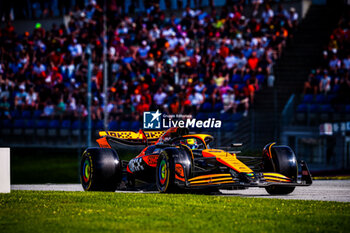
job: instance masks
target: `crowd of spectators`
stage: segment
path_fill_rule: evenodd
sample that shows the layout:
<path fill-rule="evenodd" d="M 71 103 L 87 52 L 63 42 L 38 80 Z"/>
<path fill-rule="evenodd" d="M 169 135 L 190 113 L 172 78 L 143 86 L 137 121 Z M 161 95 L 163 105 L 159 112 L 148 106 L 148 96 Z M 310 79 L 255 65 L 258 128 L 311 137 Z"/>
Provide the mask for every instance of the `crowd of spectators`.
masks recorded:
<path fill-rule="evenodd" d="M 311 71 L 307 79 L 304 84 L 304 94 L 311 94 L 315 96 L 319 95 L 322 96 L 327 96 L 329 100 L 328 102 L 333 105 L 335 111 L 342 106 L 350 103 L 350 82 L 349 78 L 350 66 L 350 22 L 348 18 L 341 18 L 338 24 L 337 28 L 335 28 L 330 36 L 329 42 L 323 53 L 319 67 Z"/>
<path fill-rule="evenodd" d="M 212 7 L 209 13 L 199 9 L 186 8 L 180 16 L 172 15 L 167 17 L 157 4 L 151 4 L 145 13 L 136 17 L 120 14 L 115 1 L 109 1 L 107 17 L 108 101 L 108 105 L 104 107 L 103 80 L 103 8 L 93 0 L 85 8 L 77 6 L 69 13 L 70 19 L 67 25 L 53 25 L 51 30 L 44 30 L 39 23 L 35 25 L 35 31 L 18 35 L 10 20 L 1 31 L 0 38 L 0 108 L 3 116 L 11 118 L 11 110 L 42 110 L 41 116 L 47 118 L 70 118 L 87 116 L 87 81 L 88 63 L 87 46 L 90 45 L 92 64 L 92 120 L 103 120 L 103 109 L 107 108 L 110 120 L 129 119 L 138 120 L 144 111 L 159 109 L 164 112 L 173 113 L 195 113 L 199 111 L 208 112 L 213 111 L 234 113 L 242 110 L 246 116 L 250 105 L 254 103 L 255 92 L 265 85 L 273 64 L 281 54 L 283 47 L 298 23 L 298 16 L 294 9 L 284 10 L 281 4 L 275 12 L 266 4 L 262 13 L 247 17 L 244 13 L 244 5 L 238 4 L 218 10 Z"/>

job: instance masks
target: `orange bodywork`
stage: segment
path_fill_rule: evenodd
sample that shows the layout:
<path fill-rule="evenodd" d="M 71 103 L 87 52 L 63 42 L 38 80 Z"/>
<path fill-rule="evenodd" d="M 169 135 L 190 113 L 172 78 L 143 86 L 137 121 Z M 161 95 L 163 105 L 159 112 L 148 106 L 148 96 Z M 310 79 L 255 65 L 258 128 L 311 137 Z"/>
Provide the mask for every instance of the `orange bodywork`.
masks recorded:
<path fill-rule="evenodd" d="M 271 143 L 271 145 L 269 147 L 269 151 L 268 155 L 270 159 L 272 159 L 271 148 L 272 146 L 276 144 L 277 143 Z"/>
<path fill-rule="evenodd" d="M 232 180 L 232 178 L 231 174 L 227 173 L 225 174 L 215 174 L 203 175 L 199 176 L 189 179 L 190 185 L 193 186 L 214 185 L 217 184 L 223 184 L 234 183 L 236 182 Z"/>
<path fill-rule="evenodd" d="M 147 164 L 150 166 L 155 168 L 157 165 L 158 155 L 156 154 L 153 154 L 145 156 L 144 155 L 143 159 L 146 163 Z"/>
<path fill-rule="evenodd" d="M 204 179 L 208 179 L 220 177 L 232 177 L 231 174 L 227 173 L 228 174 L 215 174 L 203 175 L 199 176 L 189 179 L 189 181 L 195 181 Z"/>
<path fill-rule="evenodd" d="M 184 173 L 184 172 L 183 168 L 181 164 L 175 164 L 175 178 L 184 182 L 185 182 Z"/>
<path fill-rule="evenodd" d="M 191 186 L 208 186 L 208 184 L 214 185 L 219 184 L 232 184 L 237 182 L 230 180 L 232 181 L 225 181 L 213 182 L 209 183 L 211 182 L 208 183 L 194 184 L 191 183 Z"/>
<path fill-rule="evenodd" d="M 292 179 L 289 178 L 281 174 L 277 173 L 263 173 L 263 176 L 266 181 L 271 182 L 280 182 L 289 183 L 293 182 Z"/>
<path fill-rule="evenodd" d="M 227 166 L 240 173 L 243 172 L 248 173 L 252 173 L 253 171 L 243 163 L 239 160 L 237 159 L 235 154 L 231 154 L 223 150 L 215 149 L 206 149 L 202 151 L 203 158 L 204 157 L 216 157 L 216 160 L 221 163 Z"/>
<path fill-rule="evenodd" d="M 193 184 L 202 184 L 218 182 L 225 181 L 232 181 L 232 177 L 228 177 L 226 178 L 210 179 L 205 180 L 195 181 L 190 182 L 191 186 Z"/>
<path fill-rule="evenodd" d="M 111 148 L 111 147 L 108 142 L 106 138 L 107 137 L 103 137 L 101 138 L 96 140 L 96 141 L 99 145 L 101 148 Z"/>
<path fill-rule="evenodd" d="M 178 175 L 179 173 L 179 176 L 184 177 L 184 172 L 183 168 L 181 164 L 176 164 L 175 167 L 175 171 Z"/>

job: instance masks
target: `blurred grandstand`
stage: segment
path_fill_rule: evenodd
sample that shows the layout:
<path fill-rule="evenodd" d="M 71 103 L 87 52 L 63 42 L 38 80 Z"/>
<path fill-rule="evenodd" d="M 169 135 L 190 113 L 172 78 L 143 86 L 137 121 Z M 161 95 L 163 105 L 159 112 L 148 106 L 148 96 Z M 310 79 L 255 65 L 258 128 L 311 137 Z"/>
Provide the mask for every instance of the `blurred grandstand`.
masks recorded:
<path fill-rule="evenodd" d="M 291 145 L 300 157 L 315 165 L 314 169 L 350 169 L 350 127 L 342 130 L 341 125 L 350 121 L 350 104 L 348 72 L 350 67 L 348 6 L 340 1 L 278 1 L 169 1 L 108 1 L 104 12 L 104 1 L 39 1 L 29 0 L 19 7 L 4 2 L 1 13 L 0 60 L 0 145 L 19 147 L 55 147 L 80 148 L 85 145 L 88 131 L 88 88 L 89 64 L 88 45 L 91 49 L 92 71 L 92 92 L 91 115 L 93 131 L 108 129 L 113 130 L 128 129 L 137 130 L 142 127 L 142 112 L 159 109 L 165 113 L 174 114 L 178 113 L 191 114 L 200 119 L 214 118 L 223 120 L 223 129 L 212 132 L 217 138 L 218 145 L 225 144 L 235 141 L 243 141 L 247 148 L 260 148 L 271 140 Z M 339 124 L 339 130 L 327 136 L 320 134 L 319 129 L 324 123 Z M 107 52 L 107 73 L 104 81 L 104 44 Z M 104 38 L 104 15 L 107 17 L 106 45 Z M 104 94 L 105 80 L 108 88 Z M 29 29 L 28 22 L 33 23 Z M 47 22 L 55 22 L 52 26 Z"/>

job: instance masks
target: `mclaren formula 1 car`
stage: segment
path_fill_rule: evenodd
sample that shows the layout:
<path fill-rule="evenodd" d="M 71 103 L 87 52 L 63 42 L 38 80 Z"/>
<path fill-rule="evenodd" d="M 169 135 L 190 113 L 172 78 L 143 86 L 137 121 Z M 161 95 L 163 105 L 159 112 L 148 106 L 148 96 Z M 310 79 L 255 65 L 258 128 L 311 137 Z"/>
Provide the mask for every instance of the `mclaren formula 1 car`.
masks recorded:
<path fill-rule="evenodd" d="M 137 189 L 138 186 L 143 187 L 148 183 L 161 192 L 175 192 L 188 189 L 199 189 L 203 190 L 214 189 L 244 189 L 250 187 L 256 187 L 265 188 L 267 192 L 274 195 L 289 194 L 298 186 L 307 186 L 312 184 L 312 179 L 306 163 L 302 161 L 298 163 L 295 155 L 290 147 L 278 145 L 271 143 L 265 146 L 262 155 L 258 160 L 259 166 L 250 166 L 242 161 L 248 157 L 240 158 L 235 151 L 211 148 L 214 138 L 206 134 L 189 134 L 188 128 L 171 128 L 165 131 L 103 131 L 99 132 L 100 138 L 96 140 L 100 147 L 86 149 L 82 155 L 80 174 L 82 186 L 87 191 L 114 191 L 118 189 L 131 190 Z M 120 160 L 124 157 L 134 157 L 129 161 Z M 299 164 L 301 168 L 301 176 L 297 177 Z M 242 145 L 233 144 L 230 148 Z"/>

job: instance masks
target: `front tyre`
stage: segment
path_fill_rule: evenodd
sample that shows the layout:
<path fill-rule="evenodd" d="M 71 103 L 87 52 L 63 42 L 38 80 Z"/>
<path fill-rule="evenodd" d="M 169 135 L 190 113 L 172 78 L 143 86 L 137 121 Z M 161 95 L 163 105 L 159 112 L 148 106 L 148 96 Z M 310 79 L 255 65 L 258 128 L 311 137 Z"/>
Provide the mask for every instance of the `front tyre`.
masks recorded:
<path fill-rule="evenodd" d="M 167 193 L 172 192 L 175 190 L 175 186 L 174 182 L 175 178 L 175 171 L 174 158 L 165 151 L 162 151 L 159 156 L 158 159 L 156 169 L 156 185 L 159 192 L 163 193 Z"/>
<path fill-rule="evenodd" d="M 85 191 L 110 191 L 114 192 L 117 188 L 121 181 L 122 177 L 122 171 L 121 162 L 117 153 L 115 150 L 107 148 L 88 148 L 83 154 L 81 159 L 80 174 L 80 178 L 82 186 Z"/>
<path fill-rule="evenodd" d="M 264 149 L 263 154 L 263 164 L 265 172 L 274 172 L 279 173 L 288 177 L 292 179 L 294 183 L 297 182 L 298 168 L 296 156 L 291 148 L 287 146 L 276 146 L 272 144 L 268 144 Z M 286 195 L 292 193 L 296 187 L 284 186 L 278 186 L 272 185 L 265 188 L 268 193 L 272 195 Z"/>

